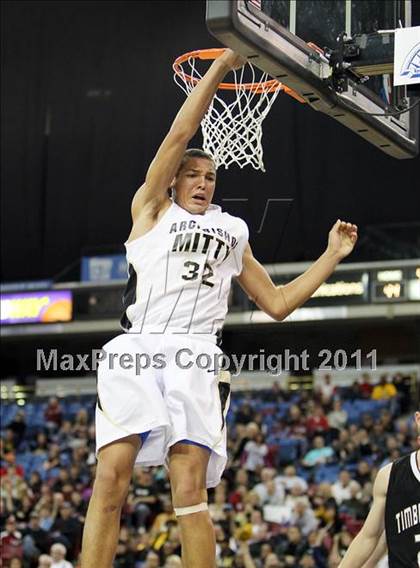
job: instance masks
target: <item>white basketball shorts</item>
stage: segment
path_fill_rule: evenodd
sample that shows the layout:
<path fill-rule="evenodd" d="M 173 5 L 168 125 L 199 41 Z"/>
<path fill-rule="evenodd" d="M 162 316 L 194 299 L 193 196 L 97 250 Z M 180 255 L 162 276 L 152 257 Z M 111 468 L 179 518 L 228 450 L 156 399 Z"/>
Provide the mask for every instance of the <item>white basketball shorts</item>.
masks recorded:
<path fill-rule="evenodd" d="M 230 375 L 226 372 L 219 372 L 213 362 L 222 354 L 212 335 L 183 334 L 123 333 L 107 343 L 103 348 L 105 357 L 98 365 L 97 382 L 98 399 L 96 409 L 96 454 L 106 445 L 130 435 L 151 431 L 136 457 L 136 464 L 146 466 L 158 466 L 166 463 L 169 447 L 182 440 L 188 440 L 211 449 L 206 482 L 208 488 L 214 487 L 219 483 L 227 461 L 226 444 L 226 425 L 225 420 L 230 400 Z"/>

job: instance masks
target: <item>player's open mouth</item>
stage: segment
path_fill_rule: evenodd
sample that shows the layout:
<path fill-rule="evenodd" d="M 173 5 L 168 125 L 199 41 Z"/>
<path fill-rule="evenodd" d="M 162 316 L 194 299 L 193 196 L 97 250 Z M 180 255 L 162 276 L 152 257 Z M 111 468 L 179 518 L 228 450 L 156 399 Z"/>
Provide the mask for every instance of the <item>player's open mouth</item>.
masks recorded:
<path fill-rule="evenodd" d="M 192 196 L 192 199 L 197 202 L 202 203 L 204 203 L 206 201 L 204 196 L 198 195 L 194 195 L 196 196 Z"/>

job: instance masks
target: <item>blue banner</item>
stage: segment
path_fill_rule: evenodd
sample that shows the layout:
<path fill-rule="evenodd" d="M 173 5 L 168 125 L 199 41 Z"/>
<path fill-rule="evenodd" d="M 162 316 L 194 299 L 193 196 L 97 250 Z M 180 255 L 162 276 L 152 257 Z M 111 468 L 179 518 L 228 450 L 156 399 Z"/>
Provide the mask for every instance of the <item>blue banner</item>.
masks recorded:
<path fill-rule="evenodd" d="M 81 272 L 81 281 L 86 282 L 106 282 L 116 280 L 127 280 L 127 268 L 126 257 L 120 253 L 119 255 L 111 255 L 88 257 L 82 257 Z"/>

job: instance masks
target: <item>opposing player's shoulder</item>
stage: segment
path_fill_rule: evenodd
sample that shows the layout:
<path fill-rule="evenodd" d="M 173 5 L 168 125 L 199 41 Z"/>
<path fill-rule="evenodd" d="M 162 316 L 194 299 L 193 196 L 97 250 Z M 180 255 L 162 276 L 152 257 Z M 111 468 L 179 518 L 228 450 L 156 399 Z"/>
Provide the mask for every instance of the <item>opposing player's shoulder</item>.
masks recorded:
<path fill-rule="evenodd" d="M 376 477 L 374 487 L 375 494 L 385 496 L 388 488 L 390 476 L 393 464 L 394 463 L 390 463 L 380 469 Z"/>

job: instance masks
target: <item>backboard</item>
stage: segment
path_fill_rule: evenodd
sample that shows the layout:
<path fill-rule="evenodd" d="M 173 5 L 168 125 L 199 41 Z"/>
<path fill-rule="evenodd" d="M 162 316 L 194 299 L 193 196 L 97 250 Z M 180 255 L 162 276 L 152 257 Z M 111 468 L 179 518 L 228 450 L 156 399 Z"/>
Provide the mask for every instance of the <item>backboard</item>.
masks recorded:
<path fill-rule="evenodd" d="M 394 29 L 400 26 L 407 27 L 411 26 L 411 0 L 207 0 L 206 20 L 209 31 L 224 45 L 249 58 L 254 65 L 299 93 L 312 108 L 330 116 L 388 154 L 397 158 L 415 158 L 419 149 L 419 105 L 415 105 L 418 99 L 407 95 L 406 86 L 393 87 L 392 80 L 394 49 Z"/>

